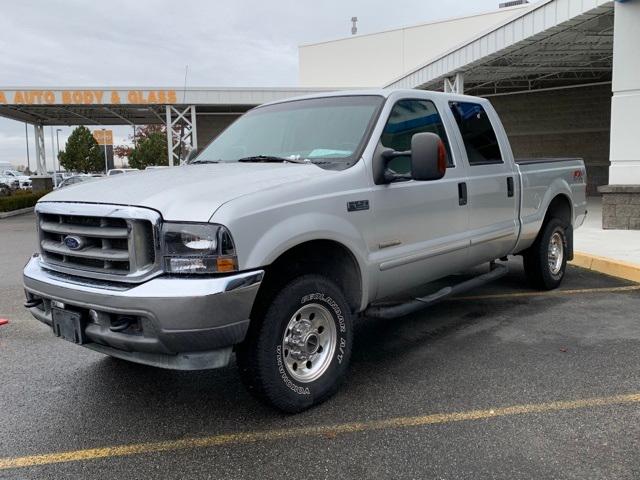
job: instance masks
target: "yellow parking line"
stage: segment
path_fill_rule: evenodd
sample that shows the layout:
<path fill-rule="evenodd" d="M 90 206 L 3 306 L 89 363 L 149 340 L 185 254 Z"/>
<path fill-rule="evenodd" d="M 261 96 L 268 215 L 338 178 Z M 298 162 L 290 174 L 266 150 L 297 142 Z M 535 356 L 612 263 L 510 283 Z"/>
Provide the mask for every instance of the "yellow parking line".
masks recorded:
<path fill-rule="evenodd" d="M 573 289 L 543 291 L 525 292 L 518 292 L 499 294 L 494 294 L 467 296 L 450 297 L 447 301 L 464 300 L 498 299 L 504 298 L 521 297 L 556 296 L 592 293 L 606 293 L 621 292 L 636 291 L 640 290 L 640 285 L 630 285 L 630 286 L 595 288 Z"/>
<path fill-rule="evenodd" d="M 640 392 L 613 396 L 533 404 L 518 405 L 485 410 L 432 414 L 423 416 L 397 417 L 387 419 L 319 426 L 304 427 L 226 434 L 169 441 L 124 445 L 20 457 L 0 458 L 0 470 L 29 467 L 67 462 L 76 462 L 88 460 L 208 447 L 278 440 L 311 436 L 323 436 L 332 437 L 339 434 L 350 434 L 364 431 L 415 427 L 454 422 L 477 420 L 516 415 L 563 411 L 595 407 L 640 403 Z"/>

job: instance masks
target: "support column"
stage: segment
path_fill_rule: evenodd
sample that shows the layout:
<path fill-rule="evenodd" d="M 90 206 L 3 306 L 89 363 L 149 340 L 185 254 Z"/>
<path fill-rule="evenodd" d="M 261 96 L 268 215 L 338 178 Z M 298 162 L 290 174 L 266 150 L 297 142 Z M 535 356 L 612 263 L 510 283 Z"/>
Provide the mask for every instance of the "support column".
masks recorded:
<path fill-rule="evenodd" d="M 177 108 L 168 104 L 166 107 L 166 126 L 168 157 L 168 161 L 170 166 L 181 163 L 186 156 L 184 150 L 184 145 L 190 145 L 189 150 L 197 148 L 196 106 L 192 105 L 184 108 Z"/>
<path fill-rule="evenodd" d="M 638 147 L 638 134 L 640 127 L 638 116 L 640 108 L 640 56 L 637 49 L 640 44 L 640 1 L 633 0 L 626 2 L 616 1 L 614 5 L 614 31 L 613 64 L 610 153 L 609 185 L 600 187 L 599 191 L 603 194 L 603 229 L 640 229 L 640 151 Z"/>
<path fill-rule="evenodd" d="M 444 92 L 449 93 L 464 94 L 464 77 L 463 73 L 459 72 L 452 77 L 446 77 L 444 80 Z"/>
<path fill-rule="evenodd" d="M 46 161 L 45 145 L 44 130 L 44 126 L 40 124 L 34 124 L 36 154 L 36 175 L 31 177 L 32 183 L 32 188 L 34 192 L 46 192 L 52 190 L 53 186 L 53 178 L 47 174 Z"/>
<path fill-rule="evenodd" d="M 35 124 L 34 127 L 35 138 L 36 154 L 36 171 L 37 175 L 47 175 L 46 162 L 45 144 L 44 133 L 44 126 L 40 124 Z"/>

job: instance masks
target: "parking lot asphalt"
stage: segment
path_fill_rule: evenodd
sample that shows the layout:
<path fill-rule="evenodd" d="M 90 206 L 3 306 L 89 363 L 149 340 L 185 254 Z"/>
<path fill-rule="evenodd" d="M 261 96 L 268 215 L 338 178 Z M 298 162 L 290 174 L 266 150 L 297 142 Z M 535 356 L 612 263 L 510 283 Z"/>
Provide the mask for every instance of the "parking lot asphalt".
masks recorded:
<path fill-rule="evenodd" d="M 562 290 L 541 294 L 526 287 L 518 260 L 510 261 L 511 273 L 497 282 L 399 320 L 358 320 L 351 371 L 336 396 L 323 405 L 298 415 L 286 416 L 257 403 L 241 386 L 235 366 L 212 371 L 176 372 L 120 362 L 55 338 L 47 327 L 34 320 L 22 307 L 21 269 L 36 245 L 33 215 L 0 220 L 0 317 L 11 321 L 0 329 L 0 478 L 20 479 L 43 478 L 436 478 L 640 478 L 640 289 L 631 283 L 570 266 Z"/>

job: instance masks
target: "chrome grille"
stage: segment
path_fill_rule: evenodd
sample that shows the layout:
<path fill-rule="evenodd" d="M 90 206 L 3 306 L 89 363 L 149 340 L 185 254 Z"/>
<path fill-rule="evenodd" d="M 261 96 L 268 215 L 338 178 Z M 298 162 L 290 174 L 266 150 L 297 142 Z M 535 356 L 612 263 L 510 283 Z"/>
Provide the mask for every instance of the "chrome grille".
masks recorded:
<path fill-rule="evenodd" d="M 40 247 L 42 262 L 52 269 L 67 273 L 103 279 L 117 279 L 125 281 L 134 281 L 153 272 L 157 268 L 156 239 L 159 216 L 151 211 L 144 211 L 141 219 L 131 215 L 145 210 L 132 207 L 98 206 L 75 204 L 48 204 L 44 203 L 37 206 Z"/>

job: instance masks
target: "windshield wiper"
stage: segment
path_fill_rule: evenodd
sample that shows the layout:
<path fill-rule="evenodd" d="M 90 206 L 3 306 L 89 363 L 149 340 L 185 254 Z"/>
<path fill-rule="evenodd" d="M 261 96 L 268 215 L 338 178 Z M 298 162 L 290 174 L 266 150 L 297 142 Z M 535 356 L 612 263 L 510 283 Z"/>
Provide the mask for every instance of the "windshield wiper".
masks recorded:
<path fill-rule="evenodd" d="M 216 164 L 220 162 L 216 160 L 207 160 L 201 159 L 203 160 L 196 160 L 192 162 L 189 163 L 191 164 Z"/>
<path fill-rule="evenodd" d="M 311 163 L 310 161 L 296 158 L 291 158 L 275 156 L 263 155 L 258 155 L 254 156 L 250 156 L 238 159 L 238 162 L 284 162 L 306 164 Z"/>

